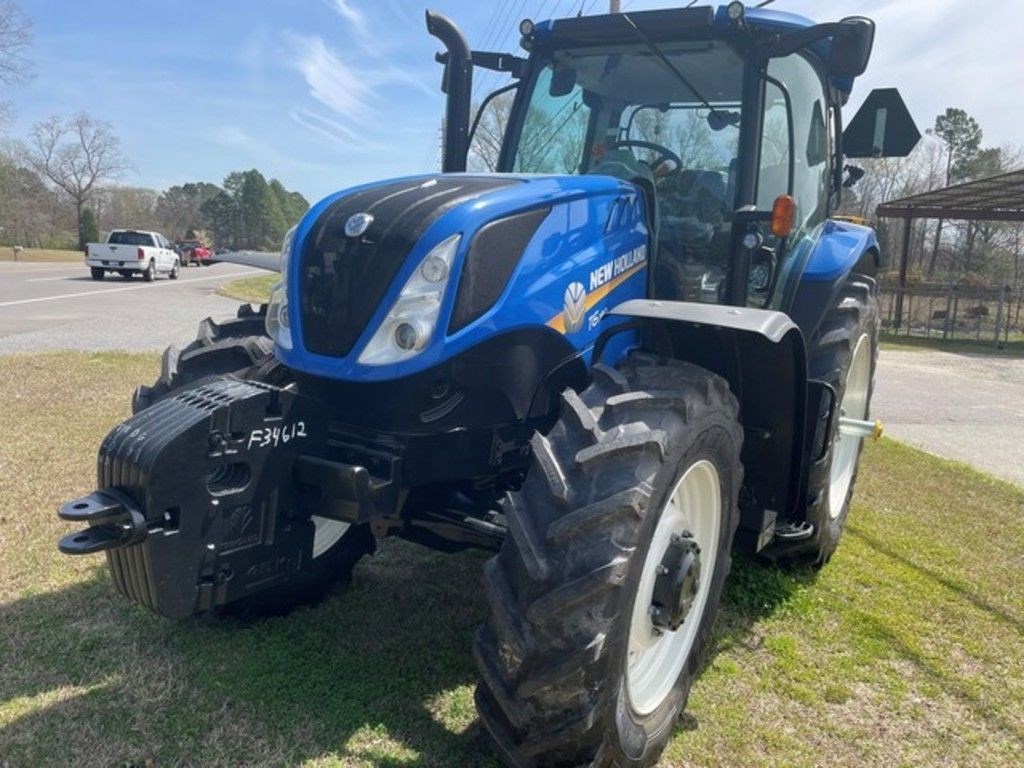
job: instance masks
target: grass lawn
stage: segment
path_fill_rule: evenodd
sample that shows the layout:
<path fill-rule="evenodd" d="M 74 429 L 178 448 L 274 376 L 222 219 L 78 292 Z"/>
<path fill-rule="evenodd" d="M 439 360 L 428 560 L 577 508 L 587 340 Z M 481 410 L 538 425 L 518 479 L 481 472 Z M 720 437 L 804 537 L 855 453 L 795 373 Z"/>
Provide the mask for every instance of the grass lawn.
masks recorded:
<path fill-rule="evenodd" d="M 990 335 L 987 340 L 979 341 L 967 339 L 941 339 L 941 335 L 936 337 L 896 336 L 884 334 L 880 337 L 880 348 L 902 350 L 930 350 L 969 354 L 974 353 L 992 356 L 1017 358 L 1024 357 L 1024 340 L 1019 333 L 1011 333 L 1008 342 L 1001 342 L 1001 348 L 995 347 Z"/>
<path fill-rule="evenodd" d="M 57 554 L 55 540 L 68 530 L 53 514 L 57 503 L 92 489 L 96 447 L 106 431 L 127 414 L 131 388 L 154 377 L 159 363 L 150 355 L 70 354 L 0 357 L 0 394 L 5 438 L 0 449 L 0 766 L 302 765 L 319 766 L 490 766 L 496 764 L 478 734 L 472 699 L 475 672 L 470 650 L 471 632 L 486 613 L 478 578 L 484 554 L 444 556 L 395 540 L 356 569 L 354 584 L 319 607 L 247 627 L 216 618 L 169 623 L 112 594 L 101 556 L 72 559 Z M 982 766 L 1020 766 L 1024 755 L 1024 491 L 895 443 L 869 446 L 847 535 L 832 563 L 819 573 L 784 573 L 744 560 L 734 566 L 712 656 L 662 763 L 666 766 Z"/>
<path fill-rule="evenodd" d="M 256 304 L 266 303 L 269 299 L 271 288 L 280 280 L 280 276 L 277 272 L 257 276 L 238 279 L 225 284 L 216 291 L 219 295 L 245 302 Z"/>
<path fill-rule="evenodd" d="M 27 248 L 21 251 L 18 256 L 18 262 L 81 262 L 83 258 L 83 252 L 75 250 L 62 250 Z M 12 248 L 8 246 L 0 247 L 0 261 L 14 261 L 14 253 Z"/>

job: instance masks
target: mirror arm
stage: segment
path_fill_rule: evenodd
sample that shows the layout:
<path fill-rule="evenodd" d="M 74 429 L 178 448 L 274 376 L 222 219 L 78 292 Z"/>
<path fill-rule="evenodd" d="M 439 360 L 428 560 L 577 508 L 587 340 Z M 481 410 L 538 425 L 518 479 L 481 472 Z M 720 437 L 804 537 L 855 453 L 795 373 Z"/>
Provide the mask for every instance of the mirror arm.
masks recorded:
<path fill-rule="evenodd" d="M 513 78 L 522 79 L 528 59 L 507 53 L 480 51 L 471 51 L 471 61 L 474 66 L 493 71 L 509 73 Z M 435 61 L 446 66 L 448 59 L 448 52 L 435 53 Z"/>
<path fill-rule="evenodd" d="M 805 47 L 826 38 L 852 34 L 856 34 L 856 27 L 841 21 L 820 24 L 777 36 L 768 44 L 767 53 L 770 58 L 787 56 Z"/>

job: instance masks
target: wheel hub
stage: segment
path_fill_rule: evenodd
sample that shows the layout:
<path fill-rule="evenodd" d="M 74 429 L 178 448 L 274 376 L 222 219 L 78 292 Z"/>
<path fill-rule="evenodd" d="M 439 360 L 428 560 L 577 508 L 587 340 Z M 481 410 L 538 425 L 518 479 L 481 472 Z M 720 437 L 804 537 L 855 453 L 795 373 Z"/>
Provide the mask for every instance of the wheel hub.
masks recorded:
<path fill-rule="evenodd" d="M 688 530 L 680 534 L 673 535 L 658 567 L 658 574 L 655 581 L 651 610 L 651 619 L 655 627 L 675 631 L 684 623 L 695 601 L 699 591 L 701 570 L 700 546 Z"/>

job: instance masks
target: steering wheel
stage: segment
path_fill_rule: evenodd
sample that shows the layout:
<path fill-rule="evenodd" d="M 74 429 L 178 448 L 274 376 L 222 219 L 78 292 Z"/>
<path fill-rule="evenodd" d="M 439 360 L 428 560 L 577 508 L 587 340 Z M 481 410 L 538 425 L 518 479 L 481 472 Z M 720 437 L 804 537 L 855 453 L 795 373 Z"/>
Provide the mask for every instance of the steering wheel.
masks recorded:
<path fill-rule="evenodd" d="M 651 162 L 647 164 L 653 169 L 665 160 L 671 160 L 675 165 L 675 171 L 682 169 L 683 165 L 681 158 L 675 152 L 664 146 L 651 142 L 641 140 L 627 139 L 623 139 L 611 143 L 607 148 L 612 149 L 631 147 L 636 147 L 650 150 L 660 154 L 660 159 L 656 162 Z"/>

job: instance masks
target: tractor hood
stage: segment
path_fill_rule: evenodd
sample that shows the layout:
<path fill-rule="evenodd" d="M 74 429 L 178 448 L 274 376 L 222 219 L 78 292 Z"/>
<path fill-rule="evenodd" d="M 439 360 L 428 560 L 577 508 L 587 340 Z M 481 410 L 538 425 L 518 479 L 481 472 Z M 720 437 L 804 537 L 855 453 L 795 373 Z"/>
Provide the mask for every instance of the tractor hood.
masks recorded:
<path fill-rule="evenodd" d="M 550 270 L 550 258 L 570 258 L 581 249 L 602 248 L 613 206 L 621 213 L 627 200 L 631 213 L 614 219 L 638 241 L 646 237 L 642 199 L 633 185 L 605 176 L 542 176 L 437 174 L 381 182 L 341 192 L 315 205 L 299 223 L 285 261 L 286 300 L 269 310 L 283 321 L 273 331 L 281 359 L 292 368 L 339 378 L 371 378 L 404 375 L 437 362 L 454 348 L 446 339 L 469 336 L 494 308 L 511 281 L 523 271 L 523 255 L 530 252 Z M 543 328 L 548 305 L 559 311 L 565 284 L 532 304 Z M 571 218 L 556 226 L 544 225 L 556 208 Z M 532 321 L 528 312 L 518 312 L 519 323 Z M 522 287 L 526 293 L 545 287 L 532 284 Z M 387 347 L 397 338 L 404 351 Z M 424 306 L 435 313 L 421 316 Z M 543 237 L 543 249 L 533 243 Z"/>

